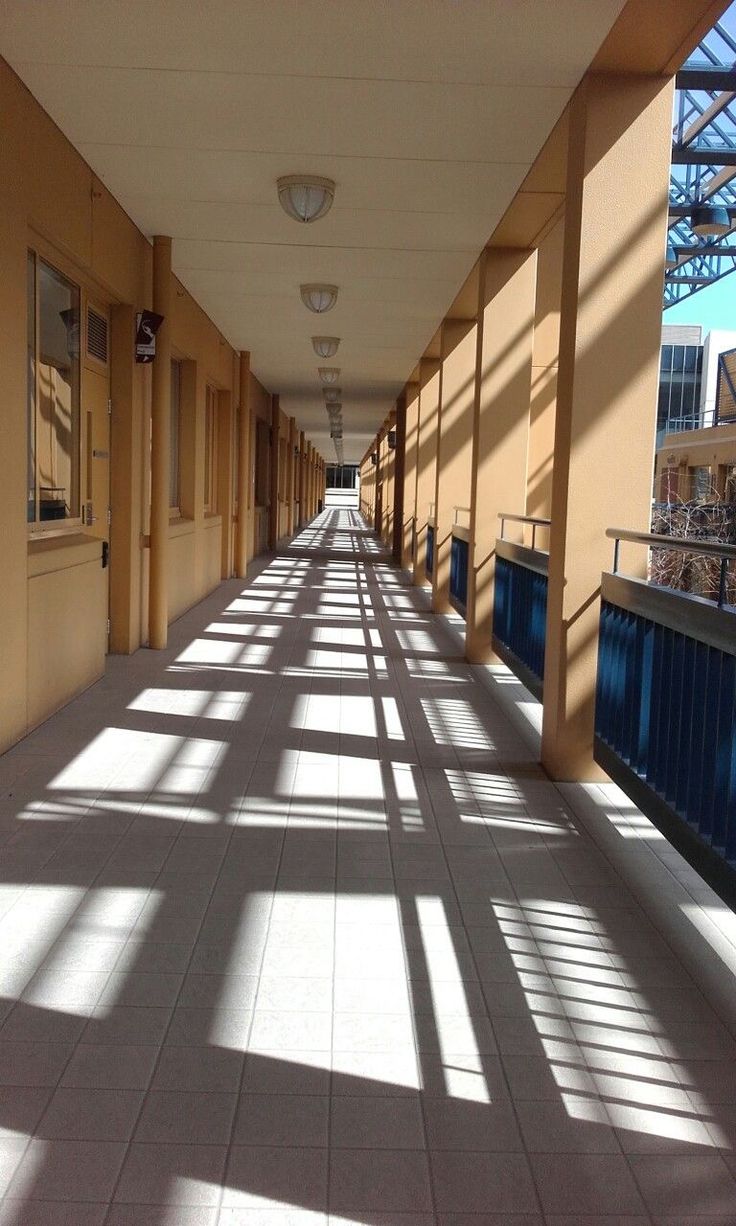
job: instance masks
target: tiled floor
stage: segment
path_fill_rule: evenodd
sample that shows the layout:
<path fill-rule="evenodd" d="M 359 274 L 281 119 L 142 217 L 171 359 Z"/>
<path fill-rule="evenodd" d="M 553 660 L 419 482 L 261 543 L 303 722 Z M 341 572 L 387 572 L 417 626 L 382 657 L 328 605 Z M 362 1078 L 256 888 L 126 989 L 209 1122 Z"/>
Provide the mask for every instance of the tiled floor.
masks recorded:
<path fill-rule="evenodd" d="M 3 1026 L 0 1036 L 1 1226 L 290 1226 L 361 1223 L 371 1226 L 679 1226 L 736 1222 L 736 1042 L 679 959 L 680 924 L 686 924 L 694 963 L 718 957 L 720 987 L 732 993 L 735 973 L 727 920 L 708 891 L 695 898 L 682 887 L 675 862 L 649 852 L 644 821 L 595 791 L 558 790 L 539 772 L 532 749 L 506 711 L 517 690 L 508 674 L 487 685 L 463 662 L 450 631 L 391 565 L 352 512 L 327 512 L 247 584 L 231 582 L 173 626 L 170 650 L 111 660 L 106 678 L 0 760 L 0 954 Z M 660 894 L 653 861 L 674 885 Z M 719 919 L 720 953 L 705 927 Z M 654 893 L 667 906 L 641 908 Z"/>

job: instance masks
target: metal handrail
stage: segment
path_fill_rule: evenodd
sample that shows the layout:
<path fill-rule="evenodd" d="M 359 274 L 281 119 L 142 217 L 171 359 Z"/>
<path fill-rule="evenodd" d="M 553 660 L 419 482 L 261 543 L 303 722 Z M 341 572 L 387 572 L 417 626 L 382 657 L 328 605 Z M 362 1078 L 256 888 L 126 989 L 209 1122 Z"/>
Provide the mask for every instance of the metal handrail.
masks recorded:
<path fill-rule="evenodd" d="M 723 542 L 640 532 L 630 530 L 610 528 L 606 530 L 606 537 L 614 540 L 613 575 L 618 573 L 620 547 L 621 541 L 645 545 L 651 549 L 665 549 L 720 558 L 719 594 L 717 604 L 720 609 L 725 605 L 727 590 L 728 563 L 736 558 L 736 545 L 730 545 Z"/>
<path fill-rule="evenodd" d="M 506 521 L 532 525 L 532 539 L 531 548 L 536 550 L 536 533 L 537 527 L 544 527 L 549 528 L 551 525 L 551 520 L 547 518 L 527 516 L 515 514 L 498 512 L 498 518 L 501 522 L 500 531 L 500 539 L 505 540 L 505 523 Z"/>
<path fill-rule="evenodd" d="M 471 507 L 458 506 L 454 506 L 453 509 L 454 514 L 453 525 L 456 526 L 458 525 L 458 513 L 467 513 L 469 516 L 471 512 Z"/>

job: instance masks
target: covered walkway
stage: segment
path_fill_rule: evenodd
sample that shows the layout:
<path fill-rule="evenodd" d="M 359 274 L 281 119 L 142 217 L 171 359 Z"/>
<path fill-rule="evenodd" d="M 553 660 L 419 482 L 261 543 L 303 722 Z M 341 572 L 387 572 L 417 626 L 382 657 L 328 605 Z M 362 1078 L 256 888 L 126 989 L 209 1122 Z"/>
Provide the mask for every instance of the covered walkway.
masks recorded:
<path fill-rule="evenodd" d="M 232 579 L 172 626 L 168 650 L 108 659 L 106 677 L 0 759 L 2 1011 L 0 1042 L 2 1226 L 267 1226 L 364 1223 L 368 1226 L 584 1226 L 733 1222 L 736 1214 L 736 1042 L 717 987 L 732 995 L 736 958 L 730 914 L 620 794 L 593 786 L 565 788 L 547 781 L 520 722 L 531 701 L 511 675 L 466 664 L 446 620 L 428 612 L 426 596 L 405 580 L 354 511 L 327 511 L 245 582 Z"/>

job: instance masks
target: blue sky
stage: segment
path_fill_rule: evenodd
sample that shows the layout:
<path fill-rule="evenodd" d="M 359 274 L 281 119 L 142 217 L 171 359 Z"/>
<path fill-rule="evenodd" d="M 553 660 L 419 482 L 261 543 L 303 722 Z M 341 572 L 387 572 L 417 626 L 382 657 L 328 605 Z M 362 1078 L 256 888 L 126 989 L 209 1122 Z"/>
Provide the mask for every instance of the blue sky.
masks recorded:
<path fill-rule="evenodd" d="M 736 273 L 731 273 L 724 278 L 665 311 L 663 315 L 663 323 L 684 323 L 701 324 L 705 333 L 715 328 L 736 330 Z"/>

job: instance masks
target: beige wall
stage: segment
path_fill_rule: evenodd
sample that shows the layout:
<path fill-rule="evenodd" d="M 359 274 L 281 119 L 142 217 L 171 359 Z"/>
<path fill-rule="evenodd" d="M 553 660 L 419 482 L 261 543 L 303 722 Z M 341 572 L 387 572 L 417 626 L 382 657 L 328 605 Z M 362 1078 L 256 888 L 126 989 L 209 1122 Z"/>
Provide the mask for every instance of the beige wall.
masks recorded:
<path fill-rule="evenodd" d="M 4 130 L 0 146 L 0 305 L 4 322 L 0 338 L 0 565 L 4 580 L 0 594 L 0 751 L 101 675 L 108 647 L 107 618 L 111 620 L 110 649 L 129 653 L 147 641 L 151 399 L 151 368 L 134 362 L 135 312 L 152 305 L 152 246 L 4 62 L 0 60 L 0 108 Z M 110 568 L 101 568 L 102 539 L 107 535 L 106 508 L 95 506 L 96 526 L 46 523 L 30 540 L 26 520 L 27 388 L 26 359 L 26 253 L 29 246 L 81 288 L 83 314 L 87 300 L 110 315 L 109 366 L 95 377 L 95 396 L 110 397 Z M 170 519 L 167 558 L 169 619 L 175 618 L 213 589 L 233 568 L 233 455 L 236 404 L 239 398 L 239 357 L 195 300 L 174 277 L 169 322 L 173 357 L 183 362 L 179 515 Z M 216 502 L 211 514 L 204 513 L 205 408 L 208 385 L 215 390 L 217 427 Z M 264 536 L 254 504 L 255 448 L 251 445 L 247 536 L 250 556 L 264 548 Z M 270 395 L 251 373 L 249 386 L 252 432 L 257 419 L 270 416 Z M 85 423 L 91 405 L 92 385 L 82 360 L 81 417 Z"/>

